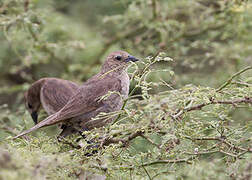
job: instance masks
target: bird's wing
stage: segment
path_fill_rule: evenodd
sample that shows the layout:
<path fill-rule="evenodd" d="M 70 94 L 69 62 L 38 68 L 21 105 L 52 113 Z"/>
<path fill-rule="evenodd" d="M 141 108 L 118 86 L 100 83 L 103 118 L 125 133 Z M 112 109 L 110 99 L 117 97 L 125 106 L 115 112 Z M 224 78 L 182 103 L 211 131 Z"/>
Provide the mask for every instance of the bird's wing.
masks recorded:
<path fill-rule="evenodd" d="M 65 105 L 66 105 L 69 100 L 77 91 L 79 87 L 78 85 L 70 81 L 53 78 L 47 80 L 41 89 L 41 100 L 45 110 L 46 110 L 49 115 L 58 111 Z"/>
<path fill-rule="evenodd" d="M 108 93 L 108 91 L 116 91 L 120 92 L 121 90 L 121 82 L 119 79 L 113 78 L 109 78 L 105 77 L 101 79 L 98 79 L 92 83 L 86 86 L 81 86 L 78 91 L 68 102 L 61 110 L 42 121 L 30 129 L 25 131 L 22 133 L 13 138 L 17 138 L 24 135 L 36 130 L 42 127 L 52 125 L 69 119 L 92 111 L 97 109 L 98 108 L 103 105 L 103 101 L 99 101 L 100 98 Z"/>

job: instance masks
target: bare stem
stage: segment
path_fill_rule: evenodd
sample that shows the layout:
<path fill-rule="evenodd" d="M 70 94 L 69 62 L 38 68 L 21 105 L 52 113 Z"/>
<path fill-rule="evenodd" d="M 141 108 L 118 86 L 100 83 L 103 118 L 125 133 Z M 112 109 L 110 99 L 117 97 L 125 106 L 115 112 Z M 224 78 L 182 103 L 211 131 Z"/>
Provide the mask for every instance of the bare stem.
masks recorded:
<path fill-rule="evenodd" d="M 160 146 L 154 142 L 152 141 L 153 140 L 143 134 L 141 134 L 141 138 L 142 137 L 145 139 L 151 144 L 155 146 L 159 149 L 160 149 Z"/>
<path fill-rule="evenodd" d="M 188 163 L 190 163 L 190 159 L 191 160 L 194 158 L 192 157 L 184 159 L 169 160 L 160 160 L 147 163 L 145 163 L 141 166 L 147 166 L 159 164 L 163 164 L 176 163 L 185 163 L 183 162 Z"/>
<path fill-rule="evenodd" d="M 153 19 L 156 19 L 157 17 L 157 4 L 156 0 L 152 0 L 152 7 Z"/>
<path fill-rule="evenodd" d="M 235 106 L 237 104 L 243 103 L 247 103 L 252 104 L 252 97 L 244 97 L 246 98 L 242 98 L 233 100 L 214 100 L 210 98 L 210 102 L 200 104 L 186 108 L 178 110 L 177 109 L 177 113 L 175 114 L 170 115 L 172 119 L 177 120 L 175 119 L 180 119 L 180 118 L 184 113 L 189 112 L 195 110 L 200 110 L 204 107 L 208 105 L 215 104 L 230 104 Z"/>
<path fill-rule="evenodd" d="M 198 140 L 204 141 L 205 140 L 210 140 L 219 141 L 224 144 L 225 144 L 233 149 L 239 150 L 242 151 L 249 151 L 250 153 L 250 150 L 240 147 L 234 145 L 226 140 L 222 137 L 206 137 L 192 138 L 188 136 L 184 137 L 193 141 Z"/>
<path fill-rule="evenodd" d="M 228 85 L 231 84 L 232 80 L 236 77 L 245 72 L 248 70 L 252 69 L 252 67 L 250 66 L 247 67 L 241 70 L 233 75 L 222 85 L 215 91 L 218 92 L 219 92 L 223 89 Z"/>
<path fill-rule="evenodd" d="M 117 144 L 122 143 L 122 145 L 123 147 L 127 145 L 129 142 L 137 137 L 142 135 L 145 132 L 141 131 L 137 131 L 135 132 L 127 137 L 127 138 L 122 139 L 118 138 L 109 138 L 109 137 L 104 139 L 101 144 L 101 146 L 107 146 L 111 144 Z"/>

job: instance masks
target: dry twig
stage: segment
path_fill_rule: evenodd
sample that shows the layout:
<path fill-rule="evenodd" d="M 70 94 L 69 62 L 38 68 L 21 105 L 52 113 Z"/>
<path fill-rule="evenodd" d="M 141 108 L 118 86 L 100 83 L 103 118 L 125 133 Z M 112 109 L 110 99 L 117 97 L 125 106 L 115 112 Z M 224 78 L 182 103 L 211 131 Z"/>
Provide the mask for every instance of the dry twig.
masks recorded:
<path fill-rule="evenodd" d="M 231 84 L 232 80 L 236 77 L 245 72 L 248 70 L 252 69 L 252 67 L 250 66 L 247 67 L 241 70 L 233 75 L 222 85 L 215 91 L 218 92 L 219 92 L 223 89 L 228 85 Z"/>
<path fill-rule="evenodd" d="M 126 138 L 122 139 L 118 138 L 109 138 L 109 137 L 104 139 L 101 144 L 102 148 L 103 146 L 107 146 L 111 144 L 117 144 L 122 143 L 122 145 L 123 147 L 127 145 L 129 142 L 137 137 L 142 135 L 145 132 L 143 131 L 136 131 L 136 132 L 130 135 Z"/>
<path fill-rule="evenodd" d="M 235 106 L 238 104 L 243 103 L 247 103 L 252 104 L 252 97 L 246 97 L 244 98 L 237 99 L 231 100 L 215 100 L 212 98 L 210 98 L 210 102 L 203 103 L 186 108 L 178 110 L 177 109 L 177 113 L 173 115 L 170 115 L 172 119 L 176 120 L 181 118 L 181 117 L 184 113 L 189 112 L 195 110 L 200 110 L 204 107 L 212 104 L 229 104 Z"/>

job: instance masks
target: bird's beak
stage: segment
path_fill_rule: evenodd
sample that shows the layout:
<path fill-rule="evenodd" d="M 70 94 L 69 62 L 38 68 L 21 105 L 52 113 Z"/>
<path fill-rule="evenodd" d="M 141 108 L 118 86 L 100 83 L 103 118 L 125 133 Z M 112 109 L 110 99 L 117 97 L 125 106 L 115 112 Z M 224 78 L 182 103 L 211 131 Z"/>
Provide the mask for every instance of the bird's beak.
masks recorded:
<path fill-rule="evenodd" d="M 38 115 L 36 111 L 35 111 L 31 113 L 31 116 L 35 124 L 39 123 L 38 122 Z"/>
<path fill-rule="evenodd" d="M 124 60 L 127 62 L 131 62 L 129 61 L 135 62 L 140 60 L 135 57 L 130 55 Z"/>

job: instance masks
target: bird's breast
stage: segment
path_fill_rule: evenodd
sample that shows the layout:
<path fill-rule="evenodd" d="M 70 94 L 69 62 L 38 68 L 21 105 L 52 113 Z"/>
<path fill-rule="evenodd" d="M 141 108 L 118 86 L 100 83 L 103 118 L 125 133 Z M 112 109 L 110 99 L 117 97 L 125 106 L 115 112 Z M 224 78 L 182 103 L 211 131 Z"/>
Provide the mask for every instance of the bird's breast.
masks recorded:
<path fill-rule="evenodd" d="M 123 97 L 126 98 L 128 97 L 129 91 L 129 85 L 130 83 L 128 74 L 127 73 L 125 74 L 120 78 L 121 86 L 121 92 L 120 92 Z"/>

